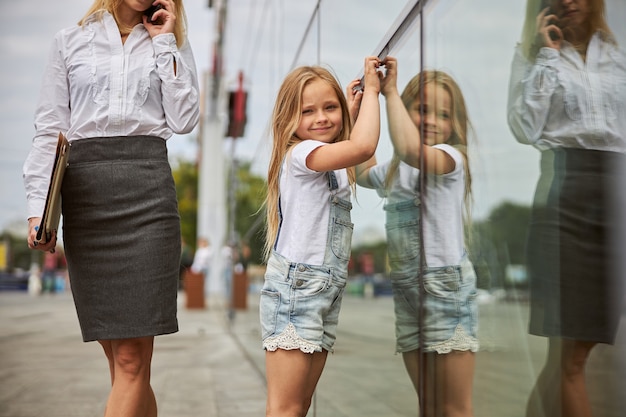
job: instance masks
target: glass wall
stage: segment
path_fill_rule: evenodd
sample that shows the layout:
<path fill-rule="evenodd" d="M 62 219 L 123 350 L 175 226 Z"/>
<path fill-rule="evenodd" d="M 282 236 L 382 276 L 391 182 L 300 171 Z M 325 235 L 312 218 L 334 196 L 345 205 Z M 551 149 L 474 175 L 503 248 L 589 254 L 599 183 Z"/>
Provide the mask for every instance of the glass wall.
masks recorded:
<path fill-rule="evenodd" d="M 414 21 L 399 46 L 388 52 L 398 61 L 398 87 L 400 91 L 422 70 L 443 71 L 455 81 L 463 97 L 470 126 L 467 135 L 466 159 L 471 177 L 471 212 L 465 222 L 465 248 L 474 269 L 477 289 L 455 301 L 460 312 L 471 317 L 467 337 L 475 330 L 481 348 L 473 355 L 473 375 L 463 375 L 459 368 L 471 373 L 471 361 L 433 361 L 426 356 L 419 361 L 418 387 L 435 383 L 427 370 L 436 364 L 455 378 L 440 386 L 438 392 L 454 404 L 466 388 L 458 386 L 464 378 L 471 383 L 474 416 L 559 416 L 550 399 L 557 397 L 559 363 L 566 363 L 567 381 L 580 384 L 573 389 L 572 407 L 580 411 L 584 406 L 584 382 L 594 416 L 619 417 L 626 409 L 626 372 L 623 269 L 619 262 L 622 244 L 621 182 L 619 155 L 624 151 L 626 110 L 626 68 L 623 56 L 612 50 L 610 37 L 594 38 L 582 54 L 538 52 L 526 60 L 514 60 L 517 44 L 524 44 L 523 34 L 527 5 L 523 0 L 432 0 L 425 3 L 423 15 Z M 385 200 L 372 190 L 358 186 L 352 217 L 355 224 L 352 274 L 344 298 L 334 355 L 329 355 L 309 416 L 417 416 L 420 405 L 401 353 L 396 353 L 396 320 L 385 229 Z M 364 57 L 377 51 L 407 8 L 405 0 L 391 0 L 383 2 L 322 1 L 294 62 L 282 65 L 320 64 L 331 67 L 344 86 L 361 72 Z M 448 216 L 441 224 L 452 225 L 456 221 L 447 199 L 426 187 L 446 187 L 447 174 L 426 172 L 419 191 L 422 202 L 420 219 Z M 618 45 L 626 46 L 626 3 L 621 0 L 606 0 L 607 22 Z M 393 158 L 385 98 L 381 96 L 382 132 L 376 157 L 379 164 Z M 303 21 L 286 24 L 285 33 L 301 33 L 317 1 L 286 5 L 303 9 Z M 436 302 L 432 309 L 441 316 L 433 324 L 416 312 L 418 326 L 447 326 L 446 309 Z M 436 252 L 441 230 L 425 232 L 422 222 L 422 247 Z M 420 290 L 419 300 L 450 296 L 451 287 Z M 422 253 L 419 277 L 422 282 L 435 265 Z M 457 261 L 452 265 L 462 279 L 473 279 Z M 530 18 L 532 25 L 542 8 L 532 0 Z M 558 2 L 579 11 L 586 1 Z M 575 148 L 574 154 L 551 151 L 555 147 Z M 589 351 L 583 379 L 576 378 Z M 251 352 L 262 370 L 262 352 Z M 298 49 L 297 36 L 284 47 Z M 449 100 L 458 100 L 448 88 Z"/>

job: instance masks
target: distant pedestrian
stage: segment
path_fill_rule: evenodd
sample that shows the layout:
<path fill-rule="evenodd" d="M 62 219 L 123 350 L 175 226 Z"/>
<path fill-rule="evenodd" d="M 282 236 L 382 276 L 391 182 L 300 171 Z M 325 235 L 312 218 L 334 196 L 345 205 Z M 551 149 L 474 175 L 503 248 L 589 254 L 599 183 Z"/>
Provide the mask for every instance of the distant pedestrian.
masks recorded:
<path fill-rule="evenodd" d="M 35 230 L 43 211 L 57 136 L 63 132 L 71 144 L 69 162 L 62 186 L 63 238 L 73 296 L 84 341 L 99 341 L 108 360 L 112 386 L 105 410 L 105 417 L 153 417 L 157 415 L 157 404 L 150 382 L 154 336 L 177 332 L 177 293 L 181 248 L 180 221 L 173 178 L 167 156 L 166 140 L 176 133 L 189 133 L 199 120 L 199 91 L 194 59 L 187 37 L 183 0 L 95 0 L 78 25 L 61 30 L 54 38 L 35 115 L 36 132 L 29 155 L 24 165 L 24 179 L 28 201 L 29 247 L 49 252 L 56 244 L 56 234 L 49 242 L 36 245 Z M 160 7 L 150 19 L 143 12 L 153 4 Z"/>
<path fill-rule="evenodd" d="M 305 416 L 325 364 L 328 352 L 333 350 L 340 307 L 348 273 L 353 225 L 350 218 L 351 190 L 354 185 L 354 166 L 371 157 L 377 146 L 380 126 L 378 58 L 370 57 L 364 61 L 365 89 L 353 99 L 362 101 L 361 114 L 353 127 L 345 97 L 338 82 L 328 70 L 321 67 L 299 67 L 288 74 L 279 90 L 272 117 L 273 148 L 268 174 L 266 254 L 267 269 L 261 294 L 260 309 L 263 345 L 266 351 L 267 416 Z M 348 90 L 350 95 L 358 80 L 351 83 Z"/>

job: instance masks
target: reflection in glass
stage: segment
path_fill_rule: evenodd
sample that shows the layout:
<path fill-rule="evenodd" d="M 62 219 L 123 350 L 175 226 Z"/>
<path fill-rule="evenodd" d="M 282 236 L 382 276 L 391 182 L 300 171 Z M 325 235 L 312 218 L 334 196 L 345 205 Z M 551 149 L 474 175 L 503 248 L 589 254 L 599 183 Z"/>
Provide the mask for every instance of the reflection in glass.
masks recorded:
<path fill-rule="evenodd" d="M 400 96 L 397 86 L 397 60 L 388 56 L 386 60 L 386 75 L 381 87 L 386 103 L 389 132 L 395 151 L 391 160 L 378 164 L 375 157 L 357 167 L 357 180 L 360 185 L 375 189 L 385 199 L 386 229 L 391 282 L 394 296 L 396 351 L 401 353 L 409 376 L 419 397 L 421 408 L 427 416 L 453 415 L 472 416 L 472 383 L 474 375 L 474 354 L 478 349 L 477 328 L 476 275 L 464 247 L 464 204 L 470 200 L 471 180 L 466 152 L 467 144 L 468 121 L 464 98 L 456 82 L 446 73 L 439 71 L 424 71 L 413 77 Z"/>
<path fill-rule="evenodd" d="M 585 378 L 586 361 L 595 345 L 614 343 L 622 311 L 623 282 L 617 262 L 620 250 L 623 209 L 621 180 L 626 144 L 626 60 L 605 20 L 604 0 L 577 0 L 549 1 L 529 0 L 522 38 L 515 51 L 510 82 L 508 120 L 511 131 L 519 142 L 533 146 L 541 152 L 541 174 L 534 197 L 527 244 L 527 265 L 531 287 L 530 334 L 548 337 L 547 359 L 530 395 L 527 416 L 592 416 Z"/>

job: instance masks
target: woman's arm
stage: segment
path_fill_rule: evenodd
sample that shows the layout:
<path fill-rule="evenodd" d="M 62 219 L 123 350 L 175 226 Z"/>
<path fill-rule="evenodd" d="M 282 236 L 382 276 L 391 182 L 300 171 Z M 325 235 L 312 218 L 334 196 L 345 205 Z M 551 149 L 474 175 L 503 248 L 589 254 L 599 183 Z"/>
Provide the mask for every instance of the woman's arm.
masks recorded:
<path fill-rule="evenodd" d="M 57 34 L 53 42 L 45 69 L 39 97 L 34 116 L 35 135 L 32 141 L 31 148 L 23 166 L 23 182 L 25 187 L 27 202 L 27 218 L 40 217 L 43 212 L 50 179 L 59 132 L 65 133 L 69 130 L 70 112 L 70 103 L 67 71 L 62 54 L 62 45 L 61 34 Z"/>
<path fill-rule="evenodd" d="M 526 60 L 518 46 L 512 63 L 507 108 L 507 119 L 511 132 L 520 143 L 533 144 L 539 140 L 547 120 L 551 103 L 551 98 L 558 85 L 556 65 L 561 56 L 556 49 L 544 47 L 540 50 L 534 64 Z"/>
<path fill-rule="evenodd" d="M 176 45 L 176 39 L 172 33 L 158 35 L 153 38 L 153 46 L 155 51 L 157 71 L 162 82 L 162 102 L 167 124 L 174 133 L 190 133 L 199 121 L 199 94 L 198 81 L 194 58 L 190 45 L 186 41 L 179 51 Z"/>
<path fill-rule="evenodd" d="M 370 179 L 369 174 L 371 168 L 377 165 L 377 161 L 375 155 L 366 161 L 356 166 L 356 180 L 357 184 L 363 187 L 368 188 L 375 188 Z"/>

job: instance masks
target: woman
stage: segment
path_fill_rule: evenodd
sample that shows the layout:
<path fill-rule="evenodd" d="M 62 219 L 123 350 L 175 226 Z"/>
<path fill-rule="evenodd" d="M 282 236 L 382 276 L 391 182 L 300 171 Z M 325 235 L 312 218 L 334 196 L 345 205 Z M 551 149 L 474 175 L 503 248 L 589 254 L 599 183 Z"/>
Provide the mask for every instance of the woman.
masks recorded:
<path fill-rule="evenodd" d="M 528 237 L 528 269 L 531 285 L 530 333 L 550 338 L 547 360 L 529 399 L 527 416 L 592 416 L 587 395 L 584 370 L 590 353 L 596 344 L 614 342 L 623 302 L 623 279 L 616 263 L 619 244 L 620 216 L 614 216 L 623 206 L 620 195 L 621 179 L 626 147 L 626 57 L 618 47 L 605 19 L 604 0 L 554 0 L 547 5 L 535 0 L 529 0 L 524 31 L 513 61 L 508 108 L 508 124 L 518 141 L 532 145 L 541 151 L 541 175 L 536 191 Z"/>
<path fill-rule="evenodd" d="M 56 243 L 56 233 L 48 243 L 36 244 L 34 235 L 43 210 L 56 138 L 61 131 L 71 143 L 70 157 L 62 188 L 63 214 L 63 239 L 73 295 L 84 342 L 96 340 L 102 345 L 109 364 L 112 387 L 104 416 L 157 416 L 157 404 L 149 382 L 154 336 L 177 332 L 176 304 L 178 271 L 180 256 L 180 225 L 174 184 L 167 158 L 166 140 L 174 133 L 189 133 L 198 122 L 199 114 L 197 77 L 192 52 L 186 38 L 185 14 L 182 0 L 96 0 L 78 25 L 59 31 L 54 39 L 35 116 L 36 132 L 30 153 L 24 165 L 24 179 L 28 203 L 29 247 L 49 252 Z M 150 18 L 143 12 L 152 6 L 159 6 Z"/>

